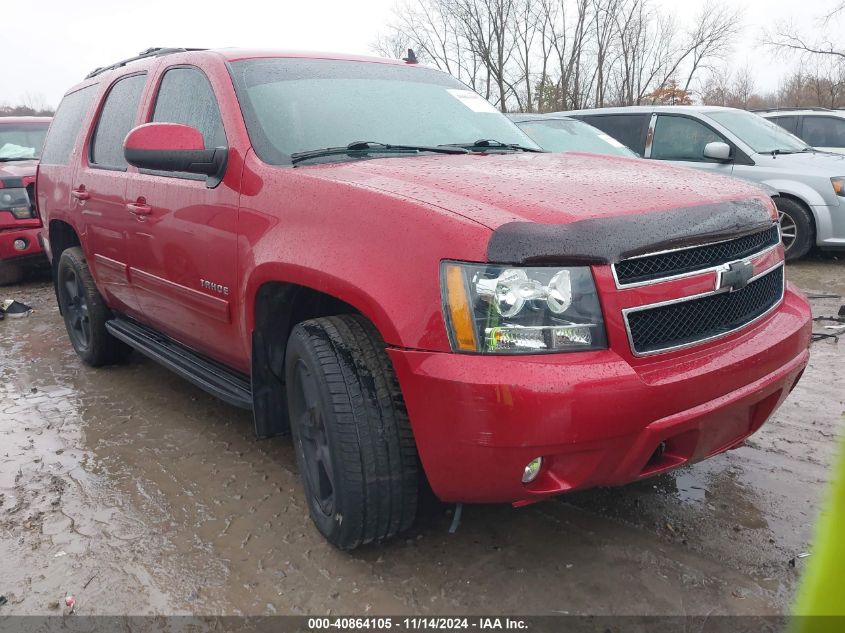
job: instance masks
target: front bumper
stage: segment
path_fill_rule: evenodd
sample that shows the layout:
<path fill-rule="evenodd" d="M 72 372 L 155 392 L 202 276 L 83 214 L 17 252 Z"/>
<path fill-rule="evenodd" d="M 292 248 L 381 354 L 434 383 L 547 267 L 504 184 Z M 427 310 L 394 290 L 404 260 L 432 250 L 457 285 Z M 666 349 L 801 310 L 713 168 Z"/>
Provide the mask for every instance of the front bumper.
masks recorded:
<path fill-rule="evenodd" d="M 422 464 L 436 496 L 447 502 L 509 502 L 519 505 L 571 490 L 597 486 L 620 485 L 705 458 L 738 445 L 761 426 L 794 387 L 808 361 L 812 318 L 806 300 L 789 286 L 782 304 L 766 318 L 720 341 L 646 361 L 630 362 L 611 349 L 596 352 L 517 357 L 466 355 L 392 349 L 390 353 L 404 395 Z M 545 466 L 536 480 L 527 485 L 520 482 L 526 463 L 541 455 Z"/>
<path fill-rule="evenodd" d="M 816 242 L 817 246 L 827 249 L 845 249 L 845 203 L 841 203 L 835 206 L 817 205 L 813 206 L 812 210 L 816 226 Z"/>
<path fill-rule="evenodd" d="M 44 253 L 38 239 L 38 235 L 40 231 L 39 227 L 29 228 L 13 228 L 0 230 L 0 261 L 26 259 L 36 259 Z M 26 248 L 23 250 L 19 250 L 14 247 L 14 241 L 22 238 L 26 243 Z"/>

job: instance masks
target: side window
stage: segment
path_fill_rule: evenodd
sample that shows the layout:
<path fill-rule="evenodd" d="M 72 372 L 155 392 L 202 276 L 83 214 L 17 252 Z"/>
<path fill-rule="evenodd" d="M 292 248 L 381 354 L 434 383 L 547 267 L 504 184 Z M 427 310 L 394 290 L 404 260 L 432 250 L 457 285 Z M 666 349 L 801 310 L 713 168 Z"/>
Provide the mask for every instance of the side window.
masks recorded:
<path fill-rule="evenodd" d="M 824 147 L 845 148 L 845 119 L 826 116 L 810 116 L 804 115 L 802 139 L 811 146 Z"/>
<path fill-rule="evenodd" d="M 652 141 L 651 158 L 661 160 L 694 161 L 708 161 L 703 156 L 704 147 L 708 143 L 716 141 L 726 142 L 724 138 L 700 122 L 686 117 L 660 115 L 657 119 Z"/>
<path fill-rule="evenodd" d="M 123 141 L 134 125 L 142 93 L 146 80 L 146 74 L 130 76 L 119 80 L 111 87 L 106 97 L 91 144 L 90 163 L 104 168 L 125 170 L 127 166 L 123 150 Z"/>
<path fill-rule="evenodd" d="M 205 148 L 225 147 L 227 144 L 221 117 L 217 101 L 207 77 L 196 68 L 177 67 L 167 71 L 162 79 L 156 100 L 152 121 L 185 124 L 196 128 L 202 133 L 205 143 Z"/>
<path fill-rule="evenodd" d="M 582 117 L 583 121 L 601 130 L 641 156 L 644 154 L 646 137 L 651 114 L 643 114 L 605 115 L 595 115 Z"/>
<path fill-rule="evenodd" d="M 90 85 L 65 96 L 52 120 L 42 153 L 41 164 L 63 165 L 67 164 L 82 125 L 96 91 L 97 85 Z"/>
<path fill-rule="evenodd" d="M 771 117 L 767 119 L 771 121 L 793 134 L 796 134 L 797 130 L 798 116 L 780 116 L 778 117 Z"/>

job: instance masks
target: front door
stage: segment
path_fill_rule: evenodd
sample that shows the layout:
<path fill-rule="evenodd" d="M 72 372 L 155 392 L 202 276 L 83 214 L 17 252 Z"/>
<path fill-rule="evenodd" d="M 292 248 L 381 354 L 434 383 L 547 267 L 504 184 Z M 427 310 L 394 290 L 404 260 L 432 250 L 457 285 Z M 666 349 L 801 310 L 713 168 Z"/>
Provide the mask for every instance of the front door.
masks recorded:
<path fill-rule="evenodd" d="M 206 177 L 192 174 L 154 172 L 131 168 L 133 173 L 126 192 L 127 201 L 137 209 L 131 276 L 145 321 L 179 341 L 229 365 L 241 368 L 244 354 L 236 345 L 235 315 L 232 305 L 238 297 L 237 258 L 237 227 L 238 183 L 231 173 L 221 183 L 207 183 Z M 227 147 L 227 139 L 215 93 L 206 75 L 198 68 L 191 66 L 176 66 L 163 70 L 148 120 L 154 122 L 173 122 L 194 126 L 204 135 L 206 148 Z"/>
<path fill-rule="evenodd" d="M 650 132 L 651 144 L 646 157 L 656 160 L 668 161 L 679 166 L 692 167 L 726 175 L 732 175 L 733 163 L 717 161 L 704 157 L 704 147 L 711 142 L 722 142 L 731 145 L 722 135 L 698 120 L 684 115 L 660 114 L 653 119 Z"/>

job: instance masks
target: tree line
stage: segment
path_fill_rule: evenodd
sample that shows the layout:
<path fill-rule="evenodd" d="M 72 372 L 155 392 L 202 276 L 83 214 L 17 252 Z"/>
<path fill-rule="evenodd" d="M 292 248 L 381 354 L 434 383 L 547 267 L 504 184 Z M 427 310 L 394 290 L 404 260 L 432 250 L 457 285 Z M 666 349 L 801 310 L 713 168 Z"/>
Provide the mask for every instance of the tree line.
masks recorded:
<path fill-rule="evenodd" d="M 845 52 L 822 38 L 807 38 L 787 24 L 762 35 L 761 54 L 799 54 L 801 63 L 797 71 L 784 79 L 778 90 L 760 94 L 750 67 L 731 67 L 730 53 L 742 27 L 742 10 L 726 0 L 707 0 L 688 23 L 680 23 L 673 13 L 651 0 L 400 0 L 394 10 L 393 21 L 371 46 L 378 54 L 401 59 L 411 47 L 422 61 L 433 65 L 463 81 L 504 111 L 544 112 L 610 106 L 701 103 L 747 108 L 794 106 L 842 107 L 845 103 Z M 819 20 L 829 25 L 845 6 L 842 2 Z"/>
<path fill-rule="evenodd" d="M 0 117 L 9 116 L 52 116 L 56 111 L 47 104 L 43 95 L 34 93 L 26 93 L 19 104 L 13 105 L 4 102 L 0 102 Z"/>
<path fill-rule="evenodd" d="M 410 46 L 426 61 L 462 80 L 503 110 L 546 111 L 648 103 L 671 85 L 689 93 L 700 74 L 724 58 L 741 26 L 741 12 L 729 4 L 711 0 L 704 4 L 691 24 L 679 24 L 675 17 L 649 0 L 404 0 L 395 8 L 394 21 L 373 46 L 378 53 L 395 57 Z"/>

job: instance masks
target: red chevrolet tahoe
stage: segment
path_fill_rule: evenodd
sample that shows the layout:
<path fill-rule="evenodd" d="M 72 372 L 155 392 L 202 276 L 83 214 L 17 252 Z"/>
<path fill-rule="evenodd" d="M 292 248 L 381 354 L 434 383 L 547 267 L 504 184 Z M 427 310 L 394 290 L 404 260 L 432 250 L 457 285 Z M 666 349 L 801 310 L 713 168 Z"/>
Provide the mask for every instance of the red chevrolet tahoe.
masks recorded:
<path fill-rule="evenodd" d="M 50 121 L 50 117 L 1 117 L 0 122 L 0 285 L 15 283 L 20 280 L 27 266 L 44 262 L 44 255 L 37 238 L 41 224 L 36 212 L 34 189 L 37 162 Z"/>
<path fill-rule="evenodd" d="M 576 153 L 546 154 L 486 101 L 447 74 L 409 62 L 267 51 L 152 49 L 130 60 L 97 70 L 66 94 L 53 121 L 39 167 L 37 194 L 60 305 L 72 345 L 84 362 L 96 366 L 122 361 L 133 347 L 232 404 L 252 409 L 259 438 L 291 431 L 311 516 L 328 541 L 344 549 L 390 537 L 413 524 L 422 481 L 444 502 L 525 504 L 576 489 L 635 481 L 731 449 L 757 430 L 790 393 L 808 361 L 810 313 L 806 300 L 786 281 L 775 208 L 765 192 L 737 180 L 629 159 Z"/>

